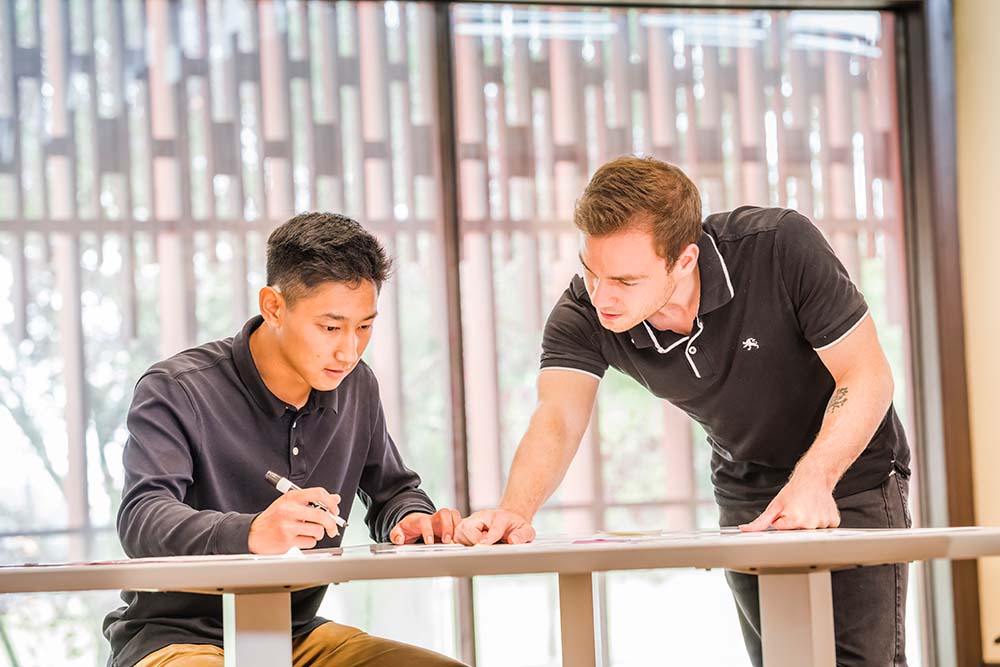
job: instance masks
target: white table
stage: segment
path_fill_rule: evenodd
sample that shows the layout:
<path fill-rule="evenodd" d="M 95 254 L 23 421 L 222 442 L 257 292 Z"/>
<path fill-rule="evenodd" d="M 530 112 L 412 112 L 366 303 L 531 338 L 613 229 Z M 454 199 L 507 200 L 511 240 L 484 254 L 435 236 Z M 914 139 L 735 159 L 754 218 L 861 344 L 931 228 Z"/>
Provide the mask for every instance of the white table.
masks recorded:
<path fill-rule="evenodd" d="M 343 555 L 312 554 L 299 558 L 269 557 L 219 557 L 148 559 L 102 563 L 0 567 L 0 593 L 123 589 L 153 591 L 183 591 L 223 595 L 226 667 L 276 667 L 290 664 L 290 591 L 317 585 L 362 580 L 437 577 L 458 577 L 534 573 L 557 573 L 559 581 L 563 665 L 574 667 L 595 666 L 593 572 L 670 568 L 724 568 L 759 574 L 764 661 L 767 667 L 835 667 L 830 571 L 843 568 L 941 558 L 959 560 L 1000 554 L 1000 528 L 952 528 L 942 529 L 838 530 L 747 534 L 711 532 L 668 533 L 655 537 L 618 537 L 545 540 L 530 545 L 502 545 L 461 549 L 408 549 L 397 553 L 371 554 L 367 548 L 345 550 Z"/>

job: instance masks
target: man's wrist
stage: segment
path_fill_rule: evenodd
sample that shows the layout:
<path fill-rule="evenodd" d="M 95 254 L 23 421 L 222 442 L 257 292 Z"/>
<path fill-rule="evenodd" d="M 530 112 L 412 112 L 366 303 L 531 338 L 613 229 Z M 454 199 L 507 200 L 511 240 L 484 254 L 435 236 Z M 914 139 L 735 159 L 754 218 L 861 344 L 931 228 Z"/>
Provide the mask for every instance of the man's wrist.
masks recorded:
<path fill-rule="evenodd" d="M 407 517 L 414 514 L 429 516 L 433 516 L 434 512 L 422 507 L 411 507 L 402 509 L 399 513 L 396 523 L 396 526 Z"/>
<path fill-rule="evenodd" d="M 517 515 L 522 518 L 527 522 L 530 523 L 535 512 L 529 509 L 511 502 L 502 501 L 498 508 L 499 510 L 509 512 Z"/>
<path fill-rule="evenodd" d="M 804 457 L 794 469 L 791 479 L 801 483 L 816 484 L 820 484 L 827 492 L 832 493 L 842 474 L 833 466 Z"/>

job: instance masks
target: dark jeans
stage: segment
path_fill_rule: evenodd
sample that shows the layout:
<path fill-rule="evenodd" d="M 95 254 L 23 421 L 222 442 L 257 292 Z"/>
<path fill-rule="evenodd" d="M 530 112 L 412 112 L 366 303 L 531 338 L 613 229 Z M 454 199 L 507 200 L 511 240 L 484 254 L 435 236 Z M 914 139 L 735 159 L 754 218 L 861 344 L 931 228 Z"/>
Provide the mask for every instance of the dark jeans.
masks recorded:
<path fill-rule="evenodd" d="M 903 564 L 859 568 L 835 572 L 831 576 L 836 644 L 836 660 L 838 667 L 905 667 L 905 610 L 908 566 Z M 879 487 L 837 500 L 842 528 L 909 528 L 911 523 L 907 502 L 909 480 L 898 471 Z M 758 582 L 756 576 L 727 571 L 726 576 L 736 602 L 744 640 L 754 667 L 762 667 Z M 720 526 L 732 526 L 750 522 L 765 508 L 736 508 L 720 507 Z"/>

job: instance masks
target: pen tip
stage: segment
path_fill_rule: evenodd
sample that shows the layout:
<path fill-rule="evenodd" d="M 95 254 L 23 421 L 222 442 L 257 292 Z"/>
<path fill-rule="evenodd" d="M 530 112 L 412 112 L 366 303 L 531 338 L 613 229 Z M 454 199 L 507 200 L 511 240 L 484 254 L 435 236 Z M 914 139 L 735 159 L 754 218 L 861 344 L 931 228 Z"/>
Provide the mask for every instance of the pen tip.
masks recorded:
<path fill-rule="evenodd" d="M 272 471 L 267 471 L 265 475 L 265 479 L 273 485 L 276 485 L 280 479 L 279 475 Z"/>

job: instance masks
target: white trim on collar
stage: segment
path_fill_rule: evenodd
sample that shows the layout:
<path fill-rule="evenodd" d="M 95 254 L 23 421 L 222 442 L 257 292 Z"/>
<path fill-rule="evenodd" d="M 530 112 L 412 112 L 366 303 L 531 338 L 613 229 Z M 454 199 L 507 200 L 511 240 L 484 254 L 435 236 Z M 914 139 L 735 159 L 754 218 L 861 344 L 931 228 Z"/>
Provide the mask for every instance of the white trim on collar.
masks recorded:
<path fill-rule="evenodd" d="M 683 343 L 692 342 L 703 332 L 703 325 L 700 317 L 695 319 L 698 327 L 698 331 L 692 335 L 682 337 L 665 349 L 661 346 L 648 323 L 644 319 L 643 324 L 658 353 L 665 354 Z M 689 364 L 696 378 L 700 379 L 702 377 L 690 354 L 691 347 L 685 345 L 684 352 L 685 358 Z"/>
<path fill-rule="evenodd" d="M 706 236 L 709 238 L 718 257 L 726 279 L 726 283 L 730 292 L 730 296 L 732 299 L 735 295 L 734 289 L 727 266 L 719 250 L 715 240 L 711 235 L 706 232 Z"/>
<path fill-rule="evenodd" d="M 654 334 L 648 322 L 644 320 L 643 324 L 648 334 L 656 349 L 660 354 L 664 354 L 670 351 L 682 343 L 688 340 L 690 336 L 686 336 L 676 341 L 667 348 L 663 348 Z"/>

